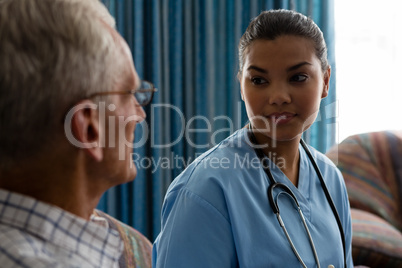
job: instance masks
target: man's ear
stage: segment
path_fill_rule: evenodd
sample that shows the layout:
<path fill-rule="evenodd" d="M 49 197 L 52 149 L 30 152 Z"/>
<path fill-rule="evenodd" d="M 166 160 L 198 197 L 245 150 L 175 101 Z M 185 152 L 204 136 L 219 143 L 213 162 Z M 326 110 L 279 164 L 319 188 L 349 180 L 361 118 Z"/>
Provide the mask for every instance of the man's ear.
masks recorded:
<path fill-rule="evenodd" d="M 328 67 L 328 68 L 325 72 L 323 76 L 323 89 L 321 98 L 324 98 L 328 96 L 329 89 L 329 85 L 331 73 L 331 67 Z"/>
<path fill-rule="evenodd" d="M 86 152 L 90 157 L 99 162 L 103 159 L 103 151 L 101 147 L 102 133 L 97 105 L 89 100 L 83 100 L 75 106 L 77 110 L 74 113 L 71 119 L 71 130 L 76 140 L 86 146 L 80 146 L 80 148 Z"/>

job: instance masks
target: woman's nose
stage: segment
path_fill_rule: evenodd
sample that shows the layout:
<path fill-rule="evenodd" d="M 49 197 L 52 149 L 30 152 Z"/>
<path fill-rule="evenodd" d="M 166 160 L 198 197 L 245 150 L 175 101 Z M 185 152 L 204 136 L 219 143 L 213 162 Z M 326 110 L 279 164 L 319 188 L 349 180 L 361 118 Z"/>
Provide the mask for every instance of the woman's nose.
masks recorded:
<path fill-rule="evenodd" d="M 280 84 L 273 84 L 268 91 L 269 97 L 269 104 L 274 105 L 280 105 L 287 104 L 291 102 L 291 97 L 289 93 L 289 91 L 286 85 Z"/>

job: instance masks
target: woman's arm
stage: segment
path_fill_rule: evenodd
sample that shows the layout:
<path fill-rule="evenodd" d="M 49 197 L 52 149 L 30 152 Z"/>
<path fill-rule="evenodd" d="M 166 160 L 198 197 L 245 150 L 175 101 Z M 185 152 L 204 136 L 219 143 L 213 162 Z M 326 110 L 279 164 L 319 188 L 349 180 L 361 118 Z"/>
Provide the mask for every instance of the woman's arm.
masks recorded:
<path fill-rule="evenodd" d="M 158 268 L 165 267 L 186 268 L 191 267 L 193 268 L 237 267 L 237 260 L 233 238 L 229 221 L 215 206 L 196 194 L 185 188 L 181 188 L 177 194 L 171 194 L 165 201 L 162 213 L 162 230 L 154 244 L 153 253 L 153 266 Z"/>

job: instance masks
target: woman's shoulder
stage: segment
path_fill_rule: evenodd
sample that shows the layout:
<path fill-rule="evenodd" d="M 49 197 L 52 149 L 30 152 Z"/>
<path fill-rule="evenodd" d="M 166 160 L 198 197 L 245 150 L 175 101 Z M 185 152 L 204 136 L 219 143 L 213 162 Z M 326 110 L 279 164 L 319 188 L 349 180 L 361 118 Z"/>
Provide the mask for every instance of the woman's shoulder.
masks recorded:
<path fill-rule="evenodd" d="M 169 191 L 173 191 L 178 190 L 184 187 L 198 192 L 200 189 L 207 188 L 211 191 L 215 187 L 224 188 L 224 185 L 230 183 L 234 183 L 237 178 L 241 178 L 244 176 L 243 172 L 248 169 L 246 167 L 254 160 L 259 161 L 246 139 L 247 131 L 243 129 L 237 131 L 214 147 L 199 156 L 180 174 L 176 177 L 169 188 Z"/>
<path fill-rule="evenodd" d="M 253 151 L 246 139 L 247 131 L 241 128 L 215 146 L 199 156 L 187 167 L 183 173 L 189 172 L 193 173 L 195 171 L 201 171 L 209 173 L 211 172 L 214 173 L 218 170 L 223 170 L 235 167 L 234 159 L 241 158 L 248 153 L 252 153 Z"/>

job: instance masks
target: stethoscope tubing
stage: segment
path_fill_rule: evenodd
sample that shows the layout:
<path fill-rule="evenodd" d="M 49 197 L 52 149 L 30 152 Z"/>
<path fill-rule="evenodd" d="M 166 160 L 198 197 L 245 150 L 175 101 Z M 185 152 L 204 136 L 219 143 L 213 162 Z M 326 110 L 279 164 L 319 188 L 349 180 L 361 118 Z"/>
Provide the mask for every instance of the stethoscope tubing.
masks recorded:
<path fill-rule="evenodd" d="M 337 223 L 341 237 L 342 244 L 343 248 L 344 266 L 345 268 L 347 267 L 346 258 L 346 245 L 344 232 L 342 224 L 339 215 L 332 198 L 327 187 L 320 170 L 315 160 L 303 139 L 301 139 L 300 142 L 301 144 L 308 156 L 311 161 L 320 181 L 321 185 L 323 189 L 329 204 L 337 222 Z"/>
<path fill-rule="evenodd" d="M 320 268 L 320 263 L 318 257 L 313 240 L 308 227 L 301 209 L 296 198 L 293 194 L 291 190 L 285 185 L 280 183 L 277 183 L 273 185 L 270 185 L 274 187 L 268 187 L 273 189 L 268 193 L 269 198 L 272 198 L 273 190 L 276 186 L 281 186 L 282 189 L 288 189 L 284 191 L 286 192 L 282 192 L 278 194 L 276 202 L 274 202 L 276 208 L 277 207 L 278 209 L 276 213 L 275 213 L 277 217 L 278 222 L 282 229 L 295 255 L 304 268 L 308 268 L 307 267 L 302 259 L 295 246 L 287 231 L 286 227 L 280 215 L 279 207 L 277 205 L 279 197 L 279 195 L 284 193 L 290 196 L 294 202 L 295 205 L 301 219 L 303 223 L 303 225 L 308 236 L 310 245 L 312 249 L 316 263 L 317 263 L 317 267 Z M 282 187 L 283 185 L 285 188 Z"/>
<path fill-rule="evenodd" d="M 276 215 L 279 223 L 285 234 L 291 246 L 293 251 L 303 267 L 307 267 L 304 263 L 296 249 L 287 231 L 283 221 L 280 215 L 279 207 L 273 198 L 273 192 L 274 188 L 278 187 L 283 189 L 294 201 L 297 206 L 297 209 L 301 218 L 306 231 L 309 238 L 310 244 L 313 250 L 314 256 L 317 263 L 318 268 L 320 267 L 318 257 L 313 241 L 303 214 L 298 203 L 297 199 L 292 191 L 284 184 L 276 182 L 268 166 L 263 162 L 268 161 L 265 156 L 261 149 L 255 147 L 254 149 L 262 164 L 262 166 L 270 182 L 270 185 L 267 190 L 268 199 L 273 211 Z M 316 172 L 328 202 L 335 217 L 339 229 L 343 247 L 344 267 L 347 268 L 346 257 L 345 237 L 341 221 L 338 213 L 331 196 L 329 192 L 320 170 L 315 160 L 306 144 L 303 139 L 300 139 L 300 143 L 307 154 Z M 249 125 L 249 130 L 251 133 L 252 143 L 257 144 L 256 139 L 252 131 L 251 122 Z"/>
<path fill-rule="evenodd" d="M 310 245 L 312 249 L 316 263 L 318 268 L 320 268 L 320 264 L 317 252 L 310 232 L 299 204 L 296 197 L 289 187 L 284 184 L 275 182 L 277 183 L 270 184 L 267 190 L 267 195 L 272 208 L 277 217 L 277 219 L 294 253 L 304 268 L 308 268 L 307 267 L 302 259 L 295 246 L 287 231 L 286 227 L 280 215 L 280 212 L 278 204 L 278 200 L 274 201 L 273 194 L 275 188 L 280 188 L 288 195 L 289 195 L 294 202 L 296 206 L 296 208 L 303 223 L 303 225 L 308 236 Z M 268 172 L 272 175 L 269 175 L 273 177 L 271 171 Z M 278 194 L 277 199 L 280 198 Z"/>

